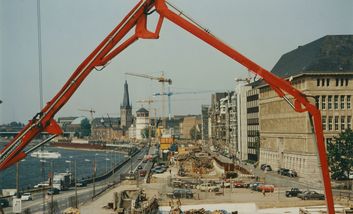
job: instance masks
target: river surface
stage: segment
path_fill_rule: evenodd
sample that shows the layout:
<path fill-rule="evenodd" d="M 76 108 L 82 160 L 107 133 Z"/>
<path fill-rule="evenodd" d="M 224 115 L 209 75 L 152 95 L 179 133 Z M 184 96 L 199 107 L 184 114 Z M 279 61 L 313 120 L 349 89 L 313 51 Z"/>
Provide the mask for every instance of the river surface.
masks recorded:
<path fill-rule="evenodd" d="M 76 150 L 56 148 L 54 147 L 46 147 L 45 150 L 57 152 L 61 153 L 61 158 L 55 159 L 45 159 L 45 162 L 41 162 L 40 158 L 31 157 L 30 155 L 23 160 L 19 162 L 19 186 L 22 191 L 28 188 L 33 188 L 33 186 L 43 181 L 48 180 L 48 174 L 52 171 L 58 173 L 70 171 L 74 174 L 74 163 L 76 160 L 76 166 L 77 178 L 78 180 L 82 178 L 91 177 L 93 172 L 94 159 L 96 163 L 96 171 L 97 175 L 104 173 L 111 168 L 116 163 L 122 162 L 126 158 L 123 154 L 114 152 L 98 151 Z M 0 189 L 9 189 L 16 188 L 16 165 L 14 165 L 0 172 Z M 44 166 L 44 173 L 42 170 L 42 163 Z"/>

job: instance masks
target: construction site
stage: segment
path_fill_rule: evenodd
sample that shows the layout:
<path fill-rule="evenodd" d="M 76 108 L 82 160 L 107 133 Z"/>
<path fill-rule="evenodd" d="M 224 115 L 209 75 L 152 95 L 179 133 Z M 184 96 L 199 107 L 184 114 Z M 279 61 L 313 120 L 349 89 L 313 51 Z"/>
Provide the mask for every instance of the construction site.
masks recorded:
<path fill-rule="evenodd" d="M 0 198 L 0 213 L 120 213 L 143 214 L 147 213 L 234 214 L 277 214 L 281 213 L 318 214 L 353 213 L 353 158 L 352 154 L 353 94 L 353 38 L 351 24 L 351 2 L 332 3 L 315 0 L 309 4 L 304 0 L 293 3 L 283 2 L 215 2 L 211 0 L 185 3 L 186 12 L 169 0 L 140 0 L 124 2 L 77 1 L 65 2 L 36 0 L 37 5 L 25 1 L 16 0 L 0 2 L 1 56 L 1 83 L 6 92 L 1 93 L 0 144 L 0 187 L 3 191 Z M 128 77 L 133 78 L 130 90 L 127 81 Z M 222 39 L 228 40 L 238 48 L 234 48 Z M 219 30 L 223 38 L 216 35 Z"/>

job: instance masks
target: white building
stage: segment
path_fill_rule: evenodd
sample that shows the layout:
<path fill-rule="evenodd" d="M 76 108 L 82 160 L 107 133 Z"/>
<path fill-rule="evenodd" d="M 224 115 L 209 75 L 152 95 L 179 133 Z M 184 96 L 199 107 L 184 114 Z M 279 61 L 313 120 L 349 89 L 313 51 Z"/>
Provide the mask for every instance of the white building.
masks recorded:
<path fill-rule="evenodd" d="M 149 111 L 144 108 L 140 108 L 140 109 L 136 111 L 136 126 L 135 131 L 136 139 L 140 140 L 144 138 L 147 138 L 142 136 L 142 130 L 149 126 Z"/>

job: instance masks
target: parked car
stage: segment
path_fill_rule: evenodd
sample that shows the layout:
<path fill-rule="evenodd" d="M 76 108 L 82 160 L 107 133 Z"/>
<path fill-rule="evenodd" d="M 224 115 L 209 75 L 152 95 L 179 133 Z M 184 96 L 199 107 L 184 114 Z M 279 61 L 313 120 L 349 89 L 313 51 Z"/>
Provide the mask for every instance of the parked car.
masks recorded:
<path fill-rule="evenodd" d="M 259 185 L 263 185 L 265 183 L 261 182 L 254 182 L 256 183 L 251 183 L 249 184 L 249 188 L 253 190 L 257 190 L 257 188 Z"/>
<path fill-rule="evenodd" d="M 0 207 L 2 208 L 9 207 L 9 201 L 7 199 L 1 198 L 0 199 Z"/>
<path fill-rule="evenodd" d="M 47 195 L 55 195 L 60 193 L 60 190 L 56 188 L 50 188 L 49 190 L 48 188 Z"/>
<path fill-rule="evenodd" d="M 139 176 L 142 177 L 146 176 L 147 172 L 146 170 L 140 170 L 139 172 Z"/>
<path fill-rule="evenodd" d="M 325 195 L 320 193 L 318 193 L 315 191 L 305 191 L 305 192 L 298 194 L 298 196 L 297 197 L 302 199 L 303 200 L 323 200 L 325 199 Z"/>
<path fill-rule="evenodd" d="M 151 169 L 151 171 L 155 173 L 162 173 L 166 171 L 166 167 L 164 166 L 157 166 Z"/>
<path fill-rule="evenodd" d="M 49 183 L 40 183 L 36 185 L 34 185 L 34 188 L 40 188 L 45 187 L 49 187 Z"/>
<path fill-rule="evenodd" d="M 260 170 L 267 171 L 272 171 L 272 167 L 270 165 L 266 164 L 262 164 L 260 168 L 262 169 Z"/>
<path fill-rule="evenodd" d="M 140 164 L 137 169 L 139 169 L 137 170 L 143 169 L 143 168 Z"/>
<path fill-rule="evenodd" d="M 160 174 L 165 172 L 166 170 L 166 168 L 162 167 L 159 168 L 154 170 L 154 173 Z"/>
<path fill-rule="evenodd" d="M 201 191 L 212 192 L 218 192 L 220 188 L 220 186 L 209 183 L 202 183 L 204 184 L 199 184 L 196 188 Z"/>
<path fill-rule="evenodd" d="M 233 183 L 233 186 L 236 188 L 245 188 L 249 185 L 241 181 L 237 181 Z"/>
<path fill-rule="evenodd" d="M 279 168 L 279 170 L 277 172 L 278 174 L 290 177 L 297 177 L 297 172 L 294 170 L 293 169 Z"/>
<path fill-rule="evenodd" d="M 189 189 L 175 189 L 173 192 L 169 193 L 167 193 L 167 196 L 171 198 L 193 198 L 193 194 L 191 190 Z"/>
<path fill-rule="evenodd" d="M 83 187 L 87 186 L 87 183 L 84 181 L 80 181 L 76 183 L 76 186 L 79 187 Z"/>
<path fill-rule="evenodd" d="M 262 184 L 263 185 L 258 185 L 256 188 L 257 191 L 261 192 L 265 191 L 263 192 L 274 192 L 274 185 Z"/>
<path fill-rule="evenodd" d="M 23 193 L 21 197 L 21 200 L 26 201 L 32 200 L 32 196 L 31 193 Z"/>
<path fill-rule="evenodd" d="M 299 194 L 303 192 L 297 188 L 291 188 L 291 190 L 285 192 L 286 197 L 295 197 Z"/>

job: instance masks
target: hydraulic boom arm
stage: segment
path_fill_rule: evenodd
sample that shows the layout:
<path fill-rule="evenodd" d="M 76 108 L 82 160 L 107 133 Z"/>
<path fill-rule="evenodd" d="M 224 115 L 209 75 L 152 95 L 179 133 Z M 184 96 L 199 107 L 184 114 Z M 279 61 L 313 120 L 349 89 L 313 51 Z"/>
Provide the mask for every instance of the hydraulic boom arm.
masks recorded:
<path fill-rule="evenodd" d="M 321 119 L 321 114 L 315 105 L 309 102 L 306 95 L 296 89 L 288 82 L 276 76 L 244 56 L 214 36 L 206 29 L 184 16 L 182 12 L 177 10 L 175 7 L 164 0 L 141 0 L 128 14 L 122 21 L 98 46 L 80 65 L 75 71 L 60 91 L 56 95 L 24 128 L 0 153 L 0 170 L 4 169 L 24 158 L 27 154 L 23 150 L 30 141 L 42 131 L 46 131 L 51 134 L 55 135 L 59 135 L 63 132 L 54 120 L 54 116 L 70 98 L 90 72 L 98 66 L 103 66 L 130 45 L 140 38 L 143 39 L 158 39 L 163 20 L 166 18 L 231 58 L 244 66 L 249 70 L 262 77 L 278 95 L 286 100 L 293 108 L 296 112 L 308 112 L 311 118 L 312 117 L 322 171 L 328 209 L 328 214 L 334 214 L 334 208 L 326 154 L 323 135 Z M 159 18 L 155 31 L 152 32 L 147 29 L 147 16 L 155 11 L 157 11 Z M 135 27 L 135 33 L 127 39 L 123 41 L 121 40 Z M 286 96 L 286 94 L 291 95 L 295 103 L 291 103 Z M 169 9 L 167 4 L 178 12 L 177 13 Z"/>

